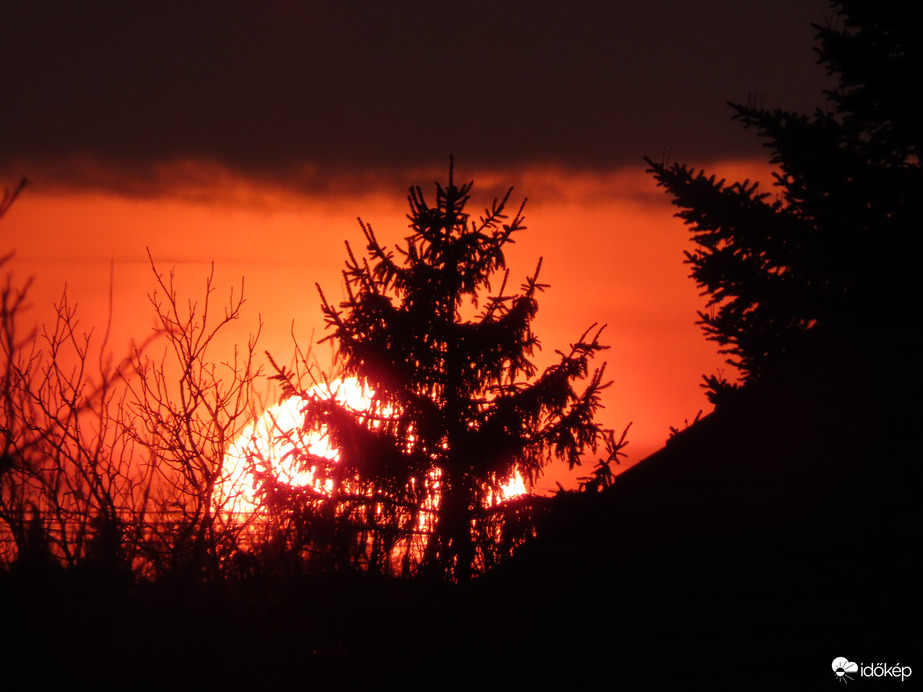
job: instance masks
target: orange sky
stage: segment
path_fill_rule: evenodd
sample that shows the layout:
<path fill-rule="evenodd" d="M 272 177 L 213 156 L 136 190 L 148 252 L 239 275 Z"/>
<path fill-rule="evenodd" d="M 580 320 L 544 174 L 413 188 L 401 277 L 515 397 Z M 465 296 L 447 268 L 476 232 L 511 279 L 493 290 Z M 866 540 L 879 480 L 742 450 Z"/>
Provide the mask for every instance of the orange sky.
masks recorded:
<path fill-rule="evenodd" d="M 47 321 L 66 283 L 70 302 L 78 302 L 81 327 L 102 334 L 107 313 L 110 262 L 114 268 L 113 328 L 109 343 L 115 357 L 126 353 L 130 339 L 141 340 L 149 334 L 154 320 L 147 296 L 155 286 L 144 248 L 148 247 L 162 272 L 175 268 L 182 297 L 201 300 L 210 261 L 216 264 L 215 306 L 222 306 L 244 276 L 247 303 L 241 320 L 233 325 L 215 358 L 225 358 L 233 341 L 244 342 L 261 317 L 264 323 L 261 347 L 283 362 L 292 357 L 291 326 L 303 345 L 324 333 L 314 282 L 334 299 L 339 290 L 345 239 L 362 248 L 356 215 L 373 225 L 381 240 L 393 245 L 407 232 L 406 201 L 400 194 L 377 192 L 360 196 L 302 197 L 226 179 L 222 185 L 207 189 L 177 189 L 164 199 L 130 200 L 106 194 L 74 193 L 44 196 L 27 189 L 0 225 L 0 247 L 17 251 L 11 269 L 17 281 L 33 276 L 31 321 Z M 544 346 L 540 362 L 549 362 L 556 348 L 564 348 L 593 322 L 606 323 L 607 375 L 613 381 L 599 419 L 618 430 L 632 420 L 628 464 L 639 460 L 662 445 L 672 426 L 679 426 L 709 406 L 699 385 L 702 374 L 728 367 L 693 322 L 703 302 L 682 261 L 689 237 L 664 196 L 640 166 L 604 175 L 573 174 L 552 170 L 456 173 L 475 182 L 472 213 L 486 205 L 498 189 L 513 184 L 516 203 L 527 195 L 526 230 L 509 249 L 507 261 L 516 284 L 534 269 L 538 256 L 544 256 L 541 280 L 551 286 L 541 298 L 535 331 Z M 731 178 L 768 178 L 764 163 L 728 162 L 708 169 Z M 539 488 L 554 487 L 554 480 L 575 484 L 561 469 L 550 469 Z M 433 172 L 405 182 L 419 185 L 431 197 Z M 330 361 L 329 349 L 317 350 L 322 364 Z"/>

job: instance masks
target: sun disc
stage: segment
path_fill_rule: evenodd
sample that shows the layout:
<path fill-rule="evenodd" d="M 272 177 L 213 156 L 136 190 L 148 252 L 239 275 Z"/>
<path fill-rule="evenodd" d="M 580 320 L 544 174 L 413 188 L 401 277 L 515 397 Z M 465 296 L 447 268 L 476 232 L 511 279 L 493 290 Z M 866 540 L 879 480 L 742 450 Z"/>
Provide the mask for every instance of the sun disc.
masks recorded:
<path fill-rule="evenodd" d="M 219 484 L 217 501 L 221 512 L 238 518 L 249 517 L 259 512 L 255 467 L 271 472 L 279 482 L 294 488 L 313 486 L 318 492 L 329 493 L 332 489 L 330 480 L 319 477 L 317 467 L 302 468 L 297 460 L 301 450 L 336 463 L 340 454 L 331 444 L 324 430 L 305 432 L 304 403 L 302 397 L 290 397 L 267 409 L 259 419 L 247 426 L 229 447 L 225 455 L 223 481 Z M 341 405 L 355 412 L 368 411 L 373 407 L 373 393 L 354 377 L 313 386 L 307 394 L 323 398 L 331 397 Z M 488 501 L 491 505 L 529 493 L 523 478 L 517 471 L 511 478 L 501 485 L 500 492 Z M 434 488 L 439 486 L 435 478 Z M 387 410 L 378 413 L 389 414 Z"/>

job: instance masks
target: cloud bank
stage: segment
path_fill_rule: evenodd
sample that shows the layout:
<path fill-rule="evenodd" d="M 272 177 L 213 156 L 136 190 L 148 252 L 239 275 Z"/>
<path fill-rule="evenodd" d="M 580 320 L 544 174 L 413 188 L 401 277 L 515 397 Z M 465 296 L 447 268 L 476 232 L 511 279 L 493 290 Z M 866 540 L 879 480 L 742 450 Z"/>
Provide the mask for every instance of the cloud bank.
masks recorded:
<path fill-rule="evenodd" d="M 641 157 L 672 149 L 674 158 L 695 161 L 747 157 L 760 151 L 754 138 L 729 122 L 726 101 L 761 97 L 766 104 L 808 111 L 822 101 L 823 72 L 813 64 L 811 22 L 824 23 L 825 0 L 782 0 L 772 3 L 715 0 L 704 13 L 701 4 L 669 0 L 581 3 L 571 7 L 552 1 L 450 4 L 412 1 L 312 3 L 223 1 L 219 2 L 57 3 L 12 2 L 5 7 L 0 39 L 4 84 L 0 100 L 0 174 L 7 178 L 26 175 L 45 187 L 99 188 L 133 196 L 159 196 L 176 187 L 176 178 L 236 176 L 320 193 L 363 176 L 368 184 L 385 185 L 409 171 L 444 163 L 449 154 L 478 169 L 545 166 L 597 171 L 641 164 Z"/>

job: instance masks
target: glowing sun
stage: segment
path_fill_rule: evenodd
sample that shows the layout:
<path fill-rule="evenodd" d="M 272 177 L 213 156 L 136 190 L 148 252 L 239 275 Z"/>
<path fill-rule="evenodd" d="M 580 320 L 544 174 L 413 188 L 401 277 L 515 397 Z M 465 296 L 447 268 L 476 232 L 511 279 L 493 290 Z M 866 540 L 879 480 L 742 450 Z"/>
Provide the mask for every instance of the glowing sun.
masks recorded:
<path fill-rule="evenodd" d="M 299 450 L 336 462 L 339 457 L 338 450 L 332 446 L 325 431 L 304 431 L 304 401 L 298 397 L 291 397 L 269 408 L 252 424 L 248 425 L 227 450 L 224 462 L 223 480 L 216 489 L 216 503 L 221 513 L 241 518 L 252 516 L 259 512 L 259 501 L 257 497 L 257 480 L 253 473 L 255 460 L 271 471 L 278 480 L 293 487 L 313 486 L 316 491 L 328 494 L 331 490 L 331 482 L 322 476 L 316 467 L 305 468 L 297 462 Z M 353 377 L 315 386 L 308 391 L 308 395 L 333 399 L 346 408 L 359 413 L 371 409 L 373 393 Z M 499 496 L 492 501 L 497 503 L 528 493 L 522 475 L 516 473 L 501 489 Z"/>

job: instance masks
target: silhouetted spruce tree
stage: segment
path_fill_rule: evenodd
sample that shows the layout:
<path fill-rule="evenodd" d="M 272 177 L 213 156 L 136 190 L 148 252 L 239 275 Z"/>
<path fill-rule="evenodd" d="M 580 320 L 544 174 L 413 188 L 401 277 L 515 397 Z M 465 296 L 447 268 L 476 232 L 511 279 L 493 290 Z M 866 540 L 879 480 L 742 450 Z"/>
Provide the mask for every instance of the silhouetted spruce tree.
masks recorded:
<path fill-rule="evenodd" d="M 656 179 L 672 196 L 698 247 L 686 256 L 694 278 L 709 296 L 709 311 L 699 315 L 706 334 L 732 355 L 746 382 L 760 377 L 812 341 L 874 343 L 919 326 L 916 303 L 923 214 L 923 172 L 920 161 L 923 100 L 917 84 L 923 71 L 918 3 L 898 0 L 842 0 L 832 4 L 839 12 L 838 26 L 818 28 L 820 62 L 839 83 L 828 95 L 829 107 L 810 116 L 733 104 L 736 119 L 757 129 L 772 152 L 777 193 L 773 198 L 750 181 L 729 184 L 683 165 L 648 162 Z M 721 389 L 720 380 L 706 377 L 713 389 Z"/>
<path fill-rule="evenodd" d="M 370 225 L 360 222 L 367 244 L 367 256 L 359 259 L 349 247 L 345 271 L 346 301 L 334 306 L 321 291 L 322 309 L 345 376 L 357 376 L 375 395 L 369 411 L 353 411 L 330 398 L 309 394 L 293 385 L 291 373 L 281 372 L 290 393 L 305 399 L 306 426 L 325 427 L 341 455 L 335 465 L 302 449 L 301 463 L 324 470 L 332 488 L 324 493 L 272 484 L 267 490 L 273 501 L 288 507 L 316 548 L 340 552 L 336 563 L 462 580 L 489 567 L 531 532 L 536 499 L 522 498 L 499 502 L 501 486 L 516 474 L 533 482 L 552 458 L 579 465 L 581 454 L 604 440 L 614 459 L 619 443 L 594 420 L 603 383 L 603 367 L 590 372 L 589 362 L 602 348 L 599 329 L 592 327 L 540 375 L 531 359 L 538 343 L 530 328 L 538 306 L 540 264 L 516 292 L 509 289 L 503 249 L 525 227 L 522 206 L 511 221 L 505 213 L 511 190 L 475 220 L 465 211 L 472 184 L 456 185 L 451 170 L 447 187 L 437 183 L 435 204 L 431 205 L 417 186 L 410 191 L 410 233 L 395 253 L 380 244 Z"/>

